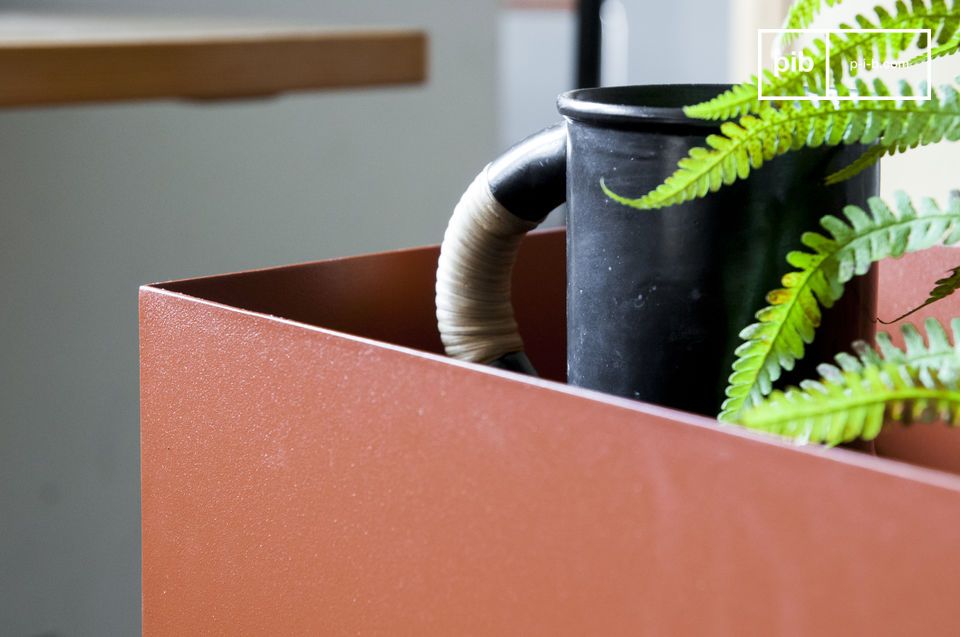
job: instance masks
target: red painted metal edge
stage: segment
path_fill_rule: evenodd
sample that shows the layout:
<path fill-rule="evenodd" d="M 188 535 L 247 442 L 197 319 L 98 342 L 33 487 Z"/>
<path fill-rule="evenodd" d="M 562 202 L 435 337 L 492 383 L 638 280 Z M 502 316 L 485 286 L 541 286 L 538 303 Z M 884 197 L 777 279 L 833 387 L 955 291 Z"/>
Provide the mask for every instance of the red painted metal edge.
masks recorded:
<path fill-rule="evenodd" d="M 439 357 L 429 313 L 436 247 L 146 287 L 140 297 L 144 634 L 637 635 L 745 635 L 956 634 L 954 601 L 960 593 L 954 531 L 960 521 L 960 477 L 844 450 L 800 449 L 717 425 L 710 420 Z M 562 234 L 550 233 L 528 238 L 515 282 L 522 320 L 540 319 L 532 354 L 554 366 L 562 359 Z M 393 345 L 373 339 L 398 335 Z"/>

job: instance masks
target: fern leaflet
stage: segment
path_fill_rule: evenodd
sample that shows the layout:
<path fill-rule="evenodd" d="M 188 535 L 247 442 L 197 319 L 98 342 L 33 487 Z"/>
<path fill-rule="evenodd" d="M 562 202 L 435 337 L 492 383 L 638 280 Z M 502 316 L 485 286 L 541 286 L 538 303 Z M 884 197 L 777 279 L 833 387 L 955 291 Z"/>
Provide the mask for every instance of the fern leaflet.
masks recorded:
<path fill-rule="evenodd" d="M 937 320 L 931 317 L 925 320 L 924 326 L 927 336 L 927 344 L 918 329 L 910 323 L 901 326 L 901 333 L 906 349 L 896 347 L 887 333 L 881 332 L 876 335 L 876 350 L 864 341 L 856 341 L 853 345 L 857 358 L 845 353 L 837 354 L 836 361 L 843 370 L 857 370 L 856 364 L 882 363 L 882 362 L 933 370 L 942 378 L 948 378 L 960 371 L 960 318 L 952 319 L 950 327 L 953 339 L 952 345 L 946 332 Z"/>
<path fill-rule="evenodd" d="M 922 63 L 930 60 L 931 59 L 936 59 L 956 54 L 960 49 L 960 37 L 955 36 L 948 42 L 942 45 L 936 47 L 931 51 L 929 56 L 921 56 L 918 63 Z"/>
<path fill-rule="evenodd" d="M 877 163 L 885 154 L 892 154 L 891 149 L 880 145 L 876 145 L 869 148 L 855 160 L 843 168 L 827 176 L 823 182 L 827 185 L 833 185 L 849 179 Z"/>
<path fill-rule="evenodd" d="M 841 297 L 845 283 L 855 276 L 865 274 L 873 262 L 928 248 L 939 243 L 950 245 L 960 241 L 960 195 L 953 193 L 945 210 L 926 198 L 916 209 L 905 194 L 897 193 L 897 206 L 892 209 L 879 198 L 869 199 L 869 214 L 857 206 L 847 206 L 843 212 L 845 220 L 829 215 L 822 218 L 821 224 L 830 237 L 812 231 L 803 235 L 802 242 L 811 251 L 795 251 L 787 254 L 787 262 L 798 270 L 787 274 L 782 278 L 783 288 L 771 291 L 766 300 L 771 304 L 756 314 L 757 322 L 744 329 L 739 336 L 745 341 L 735 350 L 736 357 L 719 420 L 735 421 L 743 409 L 759 403 L 772 389 L 782 370 L 791 370 L 814 338 L 814 333 L 821 320 L 820 305 L 828 309 Z"/>
<path fill-rule="evenodd" d="M 960 34 L 955 34 L 951 39 L 933 48 L 927 53 L 920 54 L 911 59 L 908 63 L 910 65 L 916 65 L 929 62 L 931 60 L 953 55 L 960 51 Z"/>
<path fill-rule="evenodd" d="M 907 348 L 905 352 L 892 346 L 887 335 L 879 353 L 862 342 L 856 343 L 859 357 L 843 353 L 836 357 L 837 365 L 819 365 L 820 381 L 803 381 L 801 387 L 775 392 L 766 400 L 743 413 L 741 423 L 747 427 L 787 436 L 803 442 L 821 442 L 833 445 L 861 438 L 869 440 L 876 437 L 887 419 L 908 423 L 921 421 L 944 420 L 956 426 L 960 423 L 960 351 L 950 343 L 938 321 L 931 319 L 926 322 L 929 345 L 924 345 L 923 337 L 913 326 L 906 326 L 903 332 Z M 960 322 L 953 320 L 952 329 L 956 344 Z"/>

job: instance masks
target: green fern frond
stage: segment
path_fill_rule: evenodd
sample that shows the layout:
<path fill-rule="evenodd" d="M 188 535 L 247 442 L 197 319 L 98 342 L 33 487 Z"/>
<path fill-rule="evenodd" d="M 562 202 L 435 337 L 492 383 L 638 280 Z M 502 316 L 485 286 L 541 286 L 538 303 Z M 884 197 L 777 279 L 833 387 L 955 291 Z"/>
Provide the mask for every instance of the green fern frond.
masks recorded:
<path fill-rule="evenodd" d="M 683 110 L 686 116 L 697 119 L 716 120 L 727 120 L 749 113 L 757 113 L 772 107 L 772 101 L 760 101 L 759 96 L 759 81 L 757 75 L 752 75 L 750 80 L 741 84 L 737 84 L 713 98 L 702 103 L 685 106 Z M 778 86 L 777 78 L 770 70 L 763 70 L 765 96 L 785 95 L 784 89 Z M 804 85 L 799 90 L 806 90 Z"/>
<path fill-rule="evenodd" d="M 893 150 L 884 146 L 876 145 L 870 147 L 855 160 L 841 169 L 827 176 L 823 182 L 827 185 L 833 185 L 849 179 L 855 176 L 875 164 L 885 155 L 892 154 Z"/>
<path fill-rule="evenodd" d="M 897 193 L 895 208 L 890 208 L 879 198 L 869 199 L 869 213 L 856 206 L 848 206 L 843 210 L 844 219 L 829 215 L 822 218 L 821 225 L 829 236 L 811 232 L 803 234 L 802 243 L 810 250 L 789 252 L 787 262 L 796 269 L 782 278 L 783 288 L 769 292 L 767 300 L 770 305 L 756 313 L 757 322 L 745 328 L 739 336 L 745 341 L 735 350 L 736 357 L 719 420 L 735 422 L 742 410 L 758 403 L 770 392 L 783 371 L 793 369 L 795 362 L 803 357 L 806 346 L 813 342 L 815 330 L 821 322 L 821 306 L 828 309 L 841 297 L 845 283 L 855 276 L 865 274 L 873 263 L 888 257 L 896 257 L 941 243 L 949 245 L 960 242 L 960 195 L 952 193 L 946 208 L 942 209 L 932 200 L 924 199 L 917 210 L 905 194 Z"/>
<path fill-rule="evenodd" d="M 839 377 L 808 383 L 803 389 L 794 388 L 783 392 L 777 391 L 765 402 L 751 409 L 743 415 L 742 424 L 747 427 L 789 437 L 802 442 L 818 442 L 833 445 L 860 439 L 869 440 L 877 437 L 886 419 L 906 423 L 943 420 L 956 427 L 960 422 L 960 383 L 955 376 L 948 380 L 941 379 L 934 373 L 923 374 L 908 366 L 871 366 L 860 372 L 842 372 Z"/>
<path fill-rule="evenodd" d="M 885 156 L 891 156 L 904 153 L 913 150 L 926 143 L 921 144 L 918 139 L 910 143 L 904 143 L 887 146 L 879 144 L 872 146 L 850 164 L 826 177 L 824 181 L 825 185 L 833 185 L 848 180 L 876 163 Z"/>
<path fill-rule="evenodd" d="M 863 365 L 887 363 L 910 366 L 921 370 L 926 369 L 934 371 L 942 378 L 948 379 L 960 372 L 960 318 L 953 318 L 950 325 L 952 342 L 939 322 L 933 317 L 925 319 L 924 326 L 927 337 L 926 343 L 920 331 L 914 325 L 907 323 L 900 328 L 905 348 L 901 349 L 894 345 L 889 334 L 884 332 L 878 333 L 876 337 L 876 349 L 864 341 L 854 341 L 853 346 L 856 356 L 844 353 L 838 354 L 835 358 L 840 369 L 856 371 Z M 823 376 L 825 369 L 817 368 Z"/>
<path fill-rule="evenodd" d="M 921 62 L 929 60 L 936 59 L 953 55 L 960 51 L 960 37 L 955 36 L 947 42 L 932 49 L 929 56 L 920 56 Z"/>
<path fill-rule="evenodd" d="M 911 59 L 908 64 L 912 66 L 924 63 L 937 59 L 953 55 L 960 51 L 960 36 L 955 36 L 948 41 L 933 48 L 927 53 L 920 54 Z"/>
<path fill-rule="evenodd" d="M 951 295 L 960 287 L 960 266 L 949 271 L 950 275 L 942 278 L 936 281 L 934 289 L 929 293 L 928 297 L 923 303 L 892 320 L 888 321 L 879 320 L 882 323 L 887 324 L 899 321 L 930 305 Z"/>
<path fill-rule="evenodd" d="M 903 326 L 906 351 L 893 346 L 887 334 L 878 335 L 879 352 L 862 341 L 855 343 L 857 356 L 844 353 L 836 357 L 836 365 L 823 364 L 818 367 L 820 381 L 803 381 L 800 388 L 772 392 L 769 398 L 744 412 L 740 422 L 747 427 L 787 436 L 805 442 L 821 442 L 832 445 L 854 440 L 875 438 L 886 420 L 913 422 L 940 419 L 955 425 L 960 424 L 960 350 L 956 345 L 960 336 L 960 320 L 952 321 L 953 345 L 940 323 L 930 318 L 925 324 L 928 345 L 924 343 L 923 335 L 911 325 Z"/>
<path fill-rule="evenodd" d="M 901 334 L 904 344 L 904 349 L 894 345 L 889 334 L 885 332 L 878 333 L 875 339 L 876 343 L 875 347 L 862 340 L 855 341 L 852 345 L 853 354 L 842 352 L 835 356 L 836 365 L 822 364 L 816 368 L 821 376 L 837 375 L 836 367 L 845 372 L 861 372 L 866 366 L 890 364 L 910 366 L 919 370 L 928 370 L 936 372 L 940 378 L 948 379 L 960 373 L 960 318 L 953 318 L 950 325 L 952 339 L 937 319 L 930 317 L 925 320 L 924 329 L 927 336 L 925 341 L 923 333 L 910 323 L 901 326 Z"/>
<path fill-rule="evenodd" d="M 796 0 L 789 9 L 783 24 L 783 29 L 792 30 L 796 30 L 808 28 L 815 18 L 821 11 L 822 4 L 831 7 L 842 4 L 842 0 Z M 781 39 L 784 44 L 788 44 L 796 38 L 795 34 L 785 33 Z"/>
<path fill-rule="evenodd" d="M 875 9 L 876 18 L 871 19 L 863 15 L 855 16 L 855 25 L 841 24 L 839 28 L 852 30 L 848 33 L 830 33 L 829 38 L 830 67 L 833 83 L 839 84 L 846 78 L 856 76 L 854 61 L 868 68 L 895 58 L 915 44 L 922 49 L 929 47 L 925 34 L 889 32 L 898 29 L 930 29 L 934 41 L 944 47 L 955 38 L 960 37 L 960 2 L 948 7 L 944 0 L 914 0 L 909 4 L 899 0 L 890 14 L 880 6 Z M 806 71 L 798 70 L 775 74 L 767 70 L 763 72 L 763 96 L 768 97 L 810 95 L 827 95 L 827 44 L 821 39 L 815 39 L 802 53 L 811 60 L 812 70 Z M 759 100 L 758 78 L 754 75 L 749 82 L 737 85 L 706 102 L 686 107 L 685 112 L 689 117 L 714 120 L 729 119 L 741 115 L 760 112 L 770 107 L 771 102 Z M 864 32 L 866 29 L 884 29 L 888 32 Z"/>
<path fill-rule="evenodd" d="M 902 82 L 900 86 L 901 99 L 884 101 L 792 102 L 783 108 L 765 110 L 757 116 L 746 115 L 737 122 L 724 122 L 720 128 L 721 134 L 709 135 L 706 140 L 707 147 L 695 147 L 680 162 L 677 170 L 654 190 L 638 198 L 630 198 L 614 193 L 601 179 L 601 187 L 608 197 L 624 205 L 644 210 L 655 209 L 678 204 L 700 197 L 748 176 L 752 170 L 789 151 L 805 147 L 859 143 L 906 147 L 960 139 L 960 98 L 951 86 L 942 86 L 942 96 L 931 90 L 931 100 L 917 101 L 909 84 Z M 878 78 L 873 89 L 858 79 L 857 88 L 861 96 L 890 94 L 887 88 Z M 921 82 L 919 94 L 924 95 L 928 88 Z"/>

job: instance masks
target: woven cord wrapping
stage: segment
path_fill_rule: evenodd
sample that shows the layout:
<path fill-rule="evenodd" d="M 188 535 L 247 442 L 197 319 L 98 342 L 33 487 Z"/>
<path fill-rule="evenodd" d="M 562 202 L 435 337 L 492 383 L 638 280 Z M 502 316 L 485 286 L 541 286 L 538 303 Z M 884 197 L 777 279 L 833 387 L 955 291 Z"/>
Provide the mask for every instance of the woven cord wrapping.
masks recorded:
<path fill-rule="evenodd" d="M 480 363 L 492 362 L 505 354 L 522 351 L 523 345 L 510 301 L 512 270 L 522 237 L 540 223 L 517 218 L 492 197 L 485 168 L 469 186 L 457 205 L 444 235 L 437 272 L 436 299 L 438 325 L 446 353 L 453 358 Z"/>

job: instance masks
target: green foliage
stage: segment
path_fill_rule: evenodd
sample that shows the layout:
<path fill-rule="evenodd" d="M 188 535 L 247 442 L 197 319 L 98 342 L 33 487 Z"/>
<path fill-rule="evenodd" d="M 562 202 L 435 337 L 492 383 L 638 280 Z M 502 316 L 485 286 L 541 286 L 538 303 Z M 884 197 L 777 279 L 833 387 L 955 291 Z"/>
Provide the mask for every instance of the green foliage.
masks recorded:
<path fill-rule="evenodd" d="M 837 366 L 820 365 L 821 378 L 783 392 L 772 388 L 784 370 L 790 370 L 803 355 L 821 321 L 821 307 L 830 308 L 842 294 L 845 283 L 880 260 L 937 245 L 960 243 L 960 194 L 953 193 L 946 210 L 925 199 L 918 210 L 900 193 L 894 210 L 875 197 L 869 201 L 869 212 L 848 205 L 842 218 L 827 216 L 820 221 L 827 234 L 807 233 L 801 239 L 808 250 L 791 252 L 786 259 L 796 270 L 782 277 L 783 287 L 768 294 L 769 306 L 756 313 L 757 322 L 743 330 L 720 419 L 804 440 L 833 444 L 877 435 L 887 418 L 907 422 L 938 418 L 960 424 L 960 349 L 952 344 L 937 321 L 927 321 L 929 345 L 912 325 L 903 328 L 905 350 L 897 349 L 887 335 L 877 336 L 878 351 L 862 342 L 853 344 L 857 355 L 837 355 Z M 952 54 L 960 50 L 960 1 L 947 6 L 945 0 L 898 0 L 891 12 L 877 6 L 873 19 L 860 15 L 825 40 L 816 40 L 802 52 L 812 61 L 813 70 L 774 74 L 768 71 L 708 101 L 685 109 L 688 116 L 716 120 L 741 119 L 722 123 L 719 135 L 708 136 L 705 147 L 695 148 L 680 163 L 675 173 L 656 189 L 636 199 L 617 195 L 601 181 L 604 192 L 619 203 L 641 209 L 654 209 L 684 203 L 749 176 L 751 171 L 780 155 L 804 147 L 859 143 L 871 146 L 855 161 L 827 178 L 828 185 L 847 179 L 876 163 L 881 157 L 944 140 L 960 140 L 960 99 L 950 85 L 926 102 L 913 99 L 913 87 L 901 82 L 898 100 L 759 101 L 759 90 L 767 97 L 828 94 L 834 81 L 841 95 L 851 92 L 843 80 L 854 79 L 859 97 L 891 96 L 886 86 L 877 79 L 871 88 L 856 78 L 858 68 L 871 67 L 899 57 L 914 46 L 929 50 L 931 58 Z M 788 29 L 806 28 L 823 5 L 833 6 L 841 0 L 796 0 L 784 26 Z M 960 266 L 938 282 L 923 307 L 954 292 L 960 285 Z M 919 34 L 855 32 L 851 29 L 930 29 L 933 42 Z M 960 320 L 953 323 L 954 343 L 960 341 Z M 915 56 L 909 63 L 923 62 L 928 56 Z M 926 93 L 926 85 L 920 84 L 918 94 Z"/>
<path fill-rule="evenodd" d="M 895 348 L 886 336 L 879 353 L 862 342 L 856 344 L 858 356 L 843 354 L 836 357 L 837 365 L 820 365 L 820 380 L 801 382 L 801 387 L 775 392 L 766 400 L 743 413 L 741 421 L 747 427 L 787 436 L 801 441 L 823 442 L 831 445 L 854 440 L 875 438 L 887 419 L 906 423 L 943 420 L 953 425 L 960 425 L 960 384 L 957 372 L 960 361 L 960 350 L 951 344 L 939 323 L 930 318 L 926 324 L 929 345 L 924 344 L 922 335 L 912 326 L 904 326 L 903 333 L 907 347 L 906 351 Z M 952 324 L 954 343 L 958 342 L 960 323 L 955 319 Z"/>
<path fill-rule="evenodd" d="M 841 169 L 825 177 L 825 185 L 832 185 L 849 179 L 877 163 L 884 155 L 892 154 L 891 149 L 880 145 L 876 145 L 870 147 L 853 162 Z"/>
<path fill-rule="evenodd" d="M 930 101 L 916 101 L 910 84 L 900 83 L 900 94 L 904 99 L 888 101 L 791 102 L 780 109 L 769 108 L 756 115 L 746 115 L 737 122 L 726 122 L 721 125 L 721 134 L 708 135 L 705 147 L 695 147 L 679 163 L 678 170 L 654 190 L 638 198 L 630 198 L 614 193 L 601 179 L 601 188 L 612 199 L 624 205 L 646 210 L 679 204 L 715 191 L 740 179 L 746 179 L 752 170 L 789 151 L 805 147 L 859 143 L 904 148 L 935 143 L 945 139 L 952 141 L 960 139 L 960 99 L 952 86 L 943 86 L 941 95 L 932 89 Z M 861 80 L 856 83 L 861 95 L 889 95 L 888 88 L 877 79 L 872 89 Z M 924 95 L 928 88 L 921 83 L 918 94 Z"/>
<path fill-rule="evenodd" d="M 792 30 L 805 29 L 812 23 L 815 16 L 821 12 L 821 5 L 825 3 L 829 7 L 841 4 L 842 0 L 798 0 L 790 7 L 783 26 L 784 29 Z M 794 39 L 795 35 L 787 33 L 783 36 L 782 41 L 787 44 Z"/>
<path fill-rule="evenodd" d="M 813 342 L 815 330 L 821 322 L 821 306 L 829 308 L 842 296 L 844 284 L 853 277 L 867 272 L 872 263 L 888 257 L 897 257 L 942 243 L 947 245 L 960 242 L 960 194 L 953 193 L 945 210 L 929 199 L 922 200 L 918 210 L 904 193 L 898 193 L 896 208 L 890 208 L 879 198 L 869 199 L 869 213 L 856 206 L 847 206 L 843 212 L 845 219 L 829 215 L 822 218 L 821 224 L 829 236 L 811 232 L 803 234 L 802 243 L 810 250 L 789 252 L 787 262 L 796 269 L 782 278 L 783 288 L 771 291 L 767 298 L 769 306 L 756 313 L 757 322 L 744 329 L 740 335 L 745 342 L 738 348 L 719 420 L 737 421 L 742 411 L 761 402 L 762 398 L 771 392 L 782 371 L 793 369 L 795 362 L 804 356 L 805 346 Z"/>
<path fill-rule="evenodd" d="M 881 143 L 872 146 L 853 162 L 847 166 L 827 176 L 823 182 L 827 185 L 833 185 L 851 178 L 878 162 L 881 158 L 909 151 L 927 143 L 916 140 L 911 143 L 902 143 L 886 146 Z"/>
<path fill-rule="evenodd" d="M 954 318 L 951 322 L 952 344 L 940 323 L 935 318 L 927 318 L 924 325 L 927 336 L 927 344 L 918 329 L 909 323 L 901 326 L 901 333 L 904 343 L 904 349 L 896 347 L 887 333 L 881 332 L 876 335 L 876 350 L 864 341 L 858 341 L 853 344 L 853 348 L 857 355 L 856 359 L 845 353 L 837 355 L 836 360 L 842 369 L 846 370 L 857 364 L 857 359 L 861 363 L 908 365 L 921 370 L 926 368 L 935 372 L 940 378 L 949 379 L 960 370 L 960 318 Z"/>
<path fill-rule="evenodd" d="M 927 299 L 920 305 L 912 309 L 898 317 L 890 321 L 881 321 L 879 322 L 887 324 L 899 321 L 930 305 L 951 295 L 960 287 L 960 266 L 950 270 L 950 275 L 936 281 L 934 289 L 930 292 Z"/>
<path fill-rule="evenodd" d="M 739 334 L 745 342 L 738 348 L 719 419 L 804 440 L 832 443 L 875 437 L 887 418 L 907 422 L 939 418 L 960 424 L 960 346 L 952 345 L 938 322 L 927 321 L 929 345 L 913 326 L 903 327 L 905 351 L 895 347 L 887 334 L 877 336 L 877 351 L 863 342 L 853 344 L 858 356 L 839 354 L 836 366 L 820 365 L 821 378 L 783 392 L 772 388 L 784 370 L 792 370 L 821 323 L 821 308 L 829 308 L 842 296 L 845 284 L 855 276 L 865 274 L 874 262 L 938 245 L 960 243 L 960 193 L 953 193 L 945 210 L 926 198 L 917 209 L 905 195 L 898 193 L 894 209 L 878 198 L 869 199 L 869 212 L 854 206 L 845 207 L 842 218 L 828 215 L 820 220 L 826 234 L 806 232 L 801 239 L 806 249 L 789 253 L 786 260 L 795 270 L 783 276 L 781 289 L 771 291 L 753 323 Z M 728 122 L 680 161 L 677 170 L 654 190 L 634 199 L 615 193 L 601 180 L 605 195 L 626 206 L 647 210 L 682 204 L 746 177 L 769 161 L 794 149 L 862 143 L 868 147 L 858 159 L 827 178 L 828 185 L 847 179 L 876 163 L 881 157 L 945 140 L 960 141 L 960 98 L 952 85 L 931 92 L 931 100 L 915 99 L 913 87 L 901 81 L 895 101 L 867 99 L 892 95 L 879 78 L 870 86 L 856 77 L 858 68 L 869 68 L 900 57 L 913 48 L 926 49 L 933 58 L 960 51 L 960 0 L 897 0 L 891 11 L 877 6 L 872 19 L 860 14 L 825 40 L 815 39 L 802 53 L 813 62 L 813 70 L 762 74 L 706 102 L 684 108 L 687 116 Z M 784 26 L 788 29 L 806 28 L 823 5 L 834 6 L 842 0 L 796 0 Z M 760 88 L 765 97 L 828 96 L 832 89 L 845 96 L 853 93 L 845 80 L 852 79 L 858 100 L 759 101 Z M 939 282 L 922 308 L 960 288 L 960 266 Z M 868 30 L 930 29 L 932 41 L 924 34 L 864 32 Z M 960 319 L 953 322 L 954 344 L 960 336 Z M 928 87 L 922 82 L 915 95 L 924 95 Z M 927 56 L 915 56 L 909 63 L 925 62 Z"/>
<path fill-rule="evenodd" d="M 910 66 L 929 62 L 933 59 L 938 59 L 947 56 L 953 55 L 960 51 L 960 33 L 945 43 L 935 47 L 927 53 L 920 54 L 909 61 Z"/>
<path fill-rule="evenodd" d="M 915 44 L 922 49 L 928 46 L 925 34 L 878 32 L 865 33 L 860 29 L 930 29 L 933 39 L 939 45 L 932 53 L 937 56 L 955 52 L 960 34 L 960 3 L 948 7 L 944 0 L 913 0 L 909 3 L 899 0 L 890 14 L 880 6 L 875 9 L 876 18 L 871 19 L 863 15 L 856 16 L 853 25 L 841 24 L 839 29 L 859 29 L 848 33 L 829 33 L 830 70 L 834 82 L 857 75 L 851 63 L 858 62 L 867 67 L 897 58 Z M 767 69 L 762 75 L 764 97 L 826 94 L 827 44 L 821 39 L 816 39 L 802 51 L 813 64 L 811 71 L 795 70 L 776 75 Z M 684 112 L 691 117 L 706 119 L 725 119 L 766 110 L 772 102 L 758 100 L 758 78 L 754 75 L 749 82 L 737 85 L 706 102 L 686 107 Z M 914 57 L 913 62 L 926 61 L 927 55 Z"/>
<path fill-rule="evenodd" d="M 752 75 L 749 81 L 736 85 L 707 101 L 683 107 L 685 115 L 692 118 L 710 120 L 727 120 L 747 114 L 758 114 L 773 107 L 773 101 L 760 101 L 759 80 L 757 75 Z M 763 93 L 765 97 L 789 95 L 791 90 L 797 91 L 794 95 L 805 94 L 808 84 L 811 83 L 811 92 L 822 94 L 822 86 L 812 76 L 816 74 L 825 75 L 822 70 L 818 71 L 818 66 L 825 62 L 819 55 L 814 60 L 814 69 L 808 73 L 792 72 L 781 77 L 766 69 L 762 72 L 763 82 Z M 823 43 L 818 39 L 814 45 Z M 805 49 L 805 54 L 809 55 L 809 50 Z"/>

